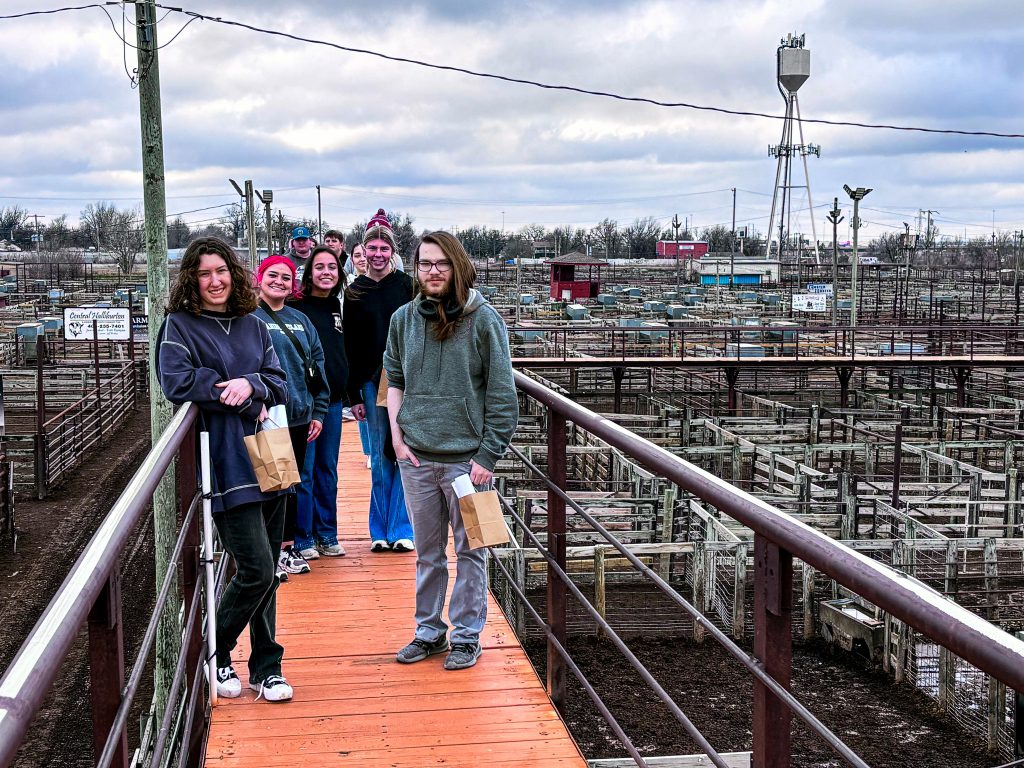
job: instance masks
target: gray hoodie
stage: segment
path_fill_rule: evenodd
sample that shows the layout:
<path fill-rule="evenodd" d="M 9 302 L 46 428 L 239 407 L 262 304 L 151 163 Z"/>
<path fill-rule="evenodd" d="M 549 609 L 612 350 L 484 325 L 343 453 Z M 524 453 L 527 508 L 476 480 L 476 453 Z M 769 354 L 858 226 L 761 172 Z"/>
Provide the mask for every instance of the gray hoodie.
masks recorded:
<path fill-rule="evenodd" d="M 417 311 L 422 295 L 396 311 L 391 319 L 387 346 L 383 362 L 390 386 L 404 391 L 404 402 L 396 417 L 407 444 L 418 458 L 447 463 L 455 463 L 471 459 L 491 471 L 507 449 L 518 421 L 518 400 L 513 378 L 506 326 L 497 311 L 489 305 L 479 292 L 473 289 L 453 335 L 445 341 L 436 340 L 430 327 L 431 323 Z"/>

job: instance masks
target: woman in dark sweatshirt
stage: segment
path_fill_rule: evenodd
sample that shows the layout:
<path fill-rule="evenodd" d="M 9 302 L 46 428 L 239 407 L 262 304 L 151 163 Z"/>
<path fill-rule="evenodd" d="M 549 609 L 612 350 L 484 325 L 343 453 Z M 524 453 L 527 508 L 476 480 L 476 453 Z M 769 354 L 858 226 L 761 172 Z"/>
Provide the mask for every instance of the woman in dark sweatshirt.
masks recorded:
<path fill-rule="evenodd" d="M 315 248 L 305 263 L 301 283 L 302 298 L 288 305 L 306 315 L 316 330 L 325 356 L 325 373 L 330 392 L 330 399 L 320 434 L 308 447 L 297 497 L 298 502 L 295 545 L 306 559 L 315 559 L 322 555 L 330 557 L 344 556 L 347 552 L 338 541 L 337 518 L 338 463 L 342 425 L 342 411 L 346 404 L 347 383 L 349 370 L 342 323 L 342 298 L 346 279 L 338 256 L 327 245 Z"/>
<path fill-rule="evenodd" d="M 375 552 L 390 550 L 404 552 L 413 550 L 413 532 L 406 509 L 403 488 L 393 450 L 390 446 L 390 427 L 386 409 L 376 406 L 378 389 L 391 317 L 397 309 L 412 300 L 413 282 L 409 275 L 394 268 L 392 258 L 397 250 L 394 234 L 382 208 L 368 223 L 363 241 L 368 263 L 367 273 L 356 278 L 347 290 L 343 322 L 349 369 L 348 391 L 355 417 L 368 423 L 372 480 L 369 519 L 371 550 Z"/>
<path fill-rule="evenodd" d="M 255 433 L 259 421 L 266 417 L 268 407 L 288 402 L 285 374 L 274 350 L 267 327 L 251 313 L 258 306 L 251 281 L 229 245 L 217 237 L 203 237 L 192 242 L 186 250 L 169 301 L 156 352 L 156 372 L 164 393 L 172 403 L 193 402 L 199 406 L 201 429 L 209 433 L 212 462 L 212 514 L 221 541 L 236 563 L 236 572 L 222 595 L 216 618 L 217 691 L 220 696 L 231 698 L 241 695 L 241 683 L 232 666 L 230 654 L 246 625 L 250 625 L 249 686 L 270 702 L 291 699 L 293 690 L 281 674 L 283 647 L 276 642 L 276 560 L 283 534 L 285 497 L 281 492 L 262 493 L 242 439 Z"/>

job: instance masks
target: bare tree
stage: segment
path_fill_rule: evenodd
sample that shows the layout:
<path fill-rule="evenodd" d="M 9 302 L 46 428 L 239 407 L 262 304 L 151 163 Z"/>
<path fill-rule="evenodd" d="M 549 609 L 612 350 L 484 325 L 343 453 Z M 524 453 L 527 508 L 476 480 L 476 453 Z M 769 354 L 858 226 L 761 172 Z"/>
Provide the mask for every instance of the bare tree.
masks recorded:
<path fill-rule="evenodd" d="M 90 203 L 81 211 L 80 220 L 82 228 L 86 231 L 98 251 L 108 246 L 108 240 L 113 230 L 117 228 L 118 224 L 119 211 L 113 203 L 101 201 L 94 204 Z"/>
<path fill-rule="evenodd" d="M 66 213 L 52 219 L 45 229 L 43 238 L 42 249 L 48 251 L 61 251 L 70 245 L 72 234 L 71 230 L 67 223 L 67 218 Z"/>
<path fill-rule="evenodd" d="M 189 225 L 178 215 L 167 227 L 168 248 L 183 248 L 190 242 L 192 235 L 192 231 Z"/>
<path fill-rule="evenodd" d="M 516 259 L 533 258 L 534 254 L 534 250 L 531 240 L 520 234 L 512 236 L 506 245 L 504 251 L 504 258 L 509 259 Z"/>
<path fill-rule="evenodd" d="M 605 218 L 591 229 L 591 235 L 604 246 L 606 258 L 616 258 L 620 255 L 622 248 L 622 236 L 618 229 L 617 221 Z"/>
<path fill-rule="evenodd" d="M 107 236 L 107 247 L 114 254 L 120 275 L 132 275 L 137 256 L 143 245 L 143 224 L 140 212 L 136 209 L 118 211 L 113 224 Z"/>
<path fill-rule="evenodd" d="M 0 239 L 8 240 L 13 245 L 18 238 L 18 231 L 24 229 L 24 224 L 28 217 L 28 211 L 17 205 L 13 206 L 0 208 Z"/>
<path fill-rule="evenodd" d="M 404 259 L 411 258 L 412 253 L 416 246 L 418 241 L 418 237 L 413 227 L 413 218 L 407 213 L 394 212 L 387 215 L 394 232 L 399 255 Z"/>
<path fill-rule="evenodd" d="M 637 219 L 622 231 L 623 238 L 626 244 L 628 254 L 632 258 L 654 258 L 657 242 L 661 233 L 660 224 L 652 217 L 637 218 Z"/>
<path fill-rule="evenodd" d="M 520 229 L 519 234 L 528 241 L 532 242 L 544 238 L 547 233 L 546 228 L 540 224 L 533 223 L 524 226 Z"/>

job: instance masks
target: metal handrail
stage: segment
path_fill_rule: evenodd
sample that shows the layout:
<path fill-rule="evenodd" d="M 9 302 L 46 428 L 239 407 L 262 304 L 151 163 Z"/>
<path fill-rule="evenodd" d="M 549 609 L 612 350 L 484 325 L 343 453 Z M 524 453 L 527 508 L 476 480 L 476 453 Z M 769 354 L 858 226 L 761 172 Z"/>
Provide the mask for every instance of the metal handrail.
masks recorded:
<path fill-rule="evenodd" d="M 60 670 L 60 662 L 68 653 L 95 602 L 105 588 L 133 531 L 146 511 L 149 501 L 193 425 L 199 408 L 191 404 L 179 410 L 103 521 L 0 680 L 0 765 L 8 765 L 13 759 L 33 718 L 39 710 Z"/>
<path fill-rule="evenodd" d="M 665 478 L 705 501 L 754 531 L 757 535 L 840 583 L 1017 691 L 1024 691 L 1024 643 L 999 629 L 923 584 L 853 551 L 800 521 L 640 437 L 600 415 L 582 407 L 516 371 L 515 379 L 518 389 L 560 417 L 570 421 L 628 455 L 644 468 Z"/>

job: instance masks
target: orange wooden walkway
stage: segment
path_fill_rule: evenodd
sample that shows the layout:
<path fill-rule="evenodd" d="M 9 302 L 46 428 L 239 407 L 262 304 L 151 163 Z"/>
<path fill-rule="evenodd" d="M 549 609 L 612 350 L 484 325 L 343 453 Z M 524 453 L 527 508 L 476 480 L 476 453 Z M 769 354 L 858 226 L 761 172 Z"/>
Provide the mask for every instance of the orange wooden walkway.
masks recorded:
<path fill-rule="evenodd" d="M 445 672 L 442 654 L 412 665 L 398 665 L 393 654 L 414 636 L 414 554 L 370 553 L 366 520 L 370 481 L 354 423 L 344 423 L 340 464 L 339 537 L 349 554 L 344 558 L 316 560 L 311 574 L 294 576 L 278 590 L 278 640 L 286 647 L 283 672 L 296 691 L 292 702 L 274 704 L 258 700 L 246 686 L 241 699 L 223 700 L 214 710 L 205 765 L 217 768 L 272 766 L 357 766 L 363 768 L 444 766 L 448 768 L 547 767 L 586 767 L 586 763 L 558 715 L 511 628 L 492 597 L 482 641 L 484 652 L 475 668 Z M 234 656 L 239 675 L 246 683 L 247 632 Z"/>

